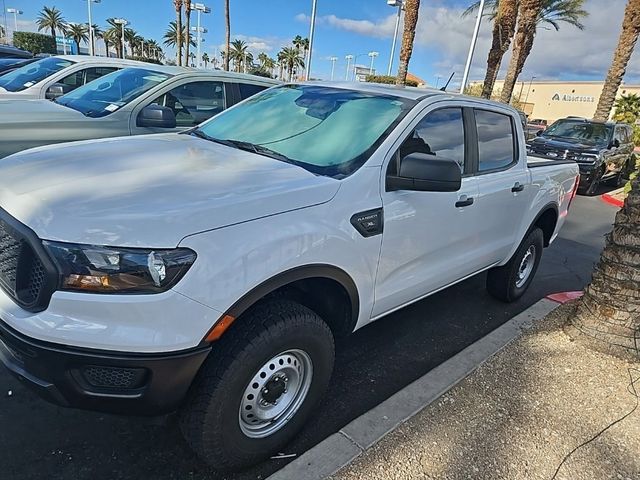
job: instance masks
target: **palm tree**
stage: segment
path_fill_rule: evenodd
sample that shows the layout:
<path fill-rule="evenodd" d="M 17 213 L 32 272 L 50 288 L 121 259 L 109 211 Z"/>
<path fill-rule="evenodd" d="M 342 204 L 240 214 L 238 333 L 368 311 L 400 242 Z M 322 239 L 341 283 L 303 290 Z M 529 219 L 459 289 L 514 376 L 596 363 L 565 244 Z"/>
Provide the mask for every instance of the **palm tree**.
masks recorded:
<path fill-rule="evenodd" d="M 630 94 L 622 96 L 616 100 L 614 105 L 616 109 L 615 111 L 614 118 L 616 121 L 620 121 L 632 124 L 640 117 L 640 95 L 634 94 Z"/>
<path fill-rule="evenodd" d="M 408 71 L 408 67 L 412 53 L 415 36 L 415 32 L 418 20 L 420 0 L 407 0 L 404 2 L 405 8 L 405 15 L 404 26 L 398 73 L 396 80 L 396 85 L 403 85 L 405 84 Z"/>
<path fill-rule="evenodd" d="M 235 69 L 236 72 L 240 72 L 241 68 L 244 64 L 246 59 L 248 46 L 244 41 L 236 39 L 231 44 L 228 57 L 229 59 L 234 61 Z"/>
<path fill-rule="evenodd" d="M 501 102 L 509 103 L 516 82 L 532 49 L 538 26 L 546 24 L 558 31 L 560 27 L 559 22 L 567 23 L 582 30 L 584 26 L 580 21 L 589 14 L 582 8 L 585 0 L 520 0 L 518 12 L 518 25 L 515 37 L 512 55 L 501 94 Z"/>
<path fill-rule="evenodd" d="M 99 26 L 95 24 L 94 23 L 91 27 L 93 31 L 93 37 L 89 36 L 92 41 L 92 50 L 95 55 L 96 49 L 95 50 L 96 45 L 96 39 L 102 39 L 102 33 L 103 33 Z M 87 23 L 86 25 L 88 30 L 89 28 L 89 24 Z"/>
<path fill-rule="evenodd" d="M 169 27 L 163 36 L 164 40 L 163 44 L 170 47 L 174 47 L 178 46 L 178 31 L 176 27 L 176 22 L 169 22 Z M 186 35 L 183 28 L 182 35 L 179 36 L 182 41 L 184 47 L 184 43 L 186 40 Z M 195 46 L 195 42 L 192 38 L 190 41 L 191 46 Z"/>
<path fill-rule="evenodd" d="M 194 52 L 191 52 L 189 56 L 190 61 L 191 59 L 190 65 L 188 62 L 188 66 L 195 67 L 195 63 L 196 55 Z"/>
<path fill-rule="evenodd" d="M 174 44 L 177 50 L 176 55 L 176 64 L 181 67 L 182 63 L 182 49 L 183 41 L 182 36 L 183 32 L 182 19 L 182 12 L 183 0 L 173 0 L 174 7 L 176 12 L 176 19 L 175 24 L 173 21 L 174 27 L 175 37 Z M 166 40 L 164 44 L 167 44 Z M 165 33 L 165 38 L 167 37 Z"/>
<path fill-rule="evenodd" d="M 591 282 L 586 288 L 570 325 L 565 329 L 571 337 L 597 350 L 638 361 L 640 357 L 639 343 L 640 325 L 640 289 L 638 285 L 640 278 L 640 175 L 631 182 L 631 189 L 622 207 L 616 215 L 612 232 L 606 238 L 606 243 L 599 262 L 595 267 Z"/>
<path fill-rule="evenodd" d="M 206 69 L 210 60 L 210 59 L 207 53 L 206 52 L 202 54 L 202 58 L 201 58 L 204 63 Z"/>
<path fill-rule="evenodd" d="M 139 44 L 139 40 L 142 39 L 135 30 L 129 28 L 125 28 L 124 33 L 125 42 L 129 45 L 130 56 L 134 56 L 136 48 Z"/>
<path fill-rule="evenodd" d="M 598 120 L 604 120 L 608 119 L 613 104 L 618 90 L 622 82 L 629 61 L 631 57 L 636 43 L 640 34 L 640 0 L 628 0 L 623 19 L 622 28 L 619 39 L 613 58 L 595 113 L 594 118 Z"/>
<path fill-rule="evenodd" d="M 226 47 L 225 50 L 226 54 L 224 56 L 224 70 L 229 72 L 229 68 L 230 54 L 229 56 L 230 48 L 230 0 L 225 0 L 225 25 L 226 29 L 225 38 L 225 43 Z"/>
<path fill-rule="evenodd" d="M 257 57 L 261 67 L 264 67 L 265 65 L 265 64 L 269 58 L 267 54 L 263 52 L 261 52 Z"/>
<path fill-rule="evenodd" d="M 61 32 L 65 32 L 66 23 L 61 12 L 54 7 L 51 8 L 44 6 L 39 15 L 36 21 L 39 31 L 50 29 L 51 36 L 55 38 L 57 30 Z"/>
<path fill-rule="evenodd" d="M 67 25 L 67 33 L 73 40 L 76 46 L 76 51 L 80 54 L 80 42 L 88 42 L 88 27 L 84 24 L 75 23 L 71 23 Z"/>
<path fill-rule="evenodd" d="M 105 35 L 107 36 L 109 44 L 113 44 L 116 50 L 116 54 L 118 58 L 123 58 L 122 31 L 123 26 L 116 22 L 115 18 L 109 18 L 105 21 L 109 24 L 109 28 L 103 33 L 103 40 Z"/>
<path fill-rule="evenodd" d="M 184 7 L 185 11 L 186 25 L 186 37 L 187 41 L 185 43 L 185 59 L 190 59 L 190 47 L 191 33 L 190 35 L 191 27 L 191 8 L 192 10 L 191 0 L 183 0 Z M 188 64 L 188 61 L 185 62 Z"/>
<path fill-rule="evenodd" d="M 279 55 L 279 58 L 287 71 L 289 75 L 289 81 L 293 81 L 294 75 L 298 68 L 304 68 L 305 64 L 304 60 L 301 55 L 301 52 L 295 47 L 283 47 L 283 48 Z"/>

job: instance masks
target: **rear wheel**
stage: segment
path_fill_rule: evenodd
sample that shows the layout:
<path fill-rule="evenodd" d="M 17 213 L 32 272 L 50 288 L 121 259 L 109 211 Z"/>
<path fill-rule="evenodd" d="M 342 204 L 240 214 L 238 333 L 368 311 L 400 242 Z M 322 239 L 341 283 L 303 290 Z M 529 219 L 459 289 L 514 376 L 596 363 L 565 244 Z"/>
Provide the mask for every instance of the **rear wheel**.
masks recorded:
<path fill-rule="evenodd" d="M 525 293 L 533 279 L 537 270 L 541 258 L 544 242 L 543 233 L 541 229 L 535 227 L 524 239 L 508 263 L 501 267 L 497 267 L 489 270 L 486 284 L 488 292 L 494 297 L 505 302 L 512 302 L 518 299 Z"/>
<path fill-rule="evenodd" d="M 181 428 L 186 440 L 199 456 L 215 469 L 222 471 L 236 470 L 250 466 L 276 453 L 291 440 L 311 414 L 328 386 L 334 362 L 334 341 L 330 329 L 317 314 L 300 304 L 284 299 L 274 299 L 257 305 L 240 319 L 218 343 L 204 365 L 181 415 Z"/>

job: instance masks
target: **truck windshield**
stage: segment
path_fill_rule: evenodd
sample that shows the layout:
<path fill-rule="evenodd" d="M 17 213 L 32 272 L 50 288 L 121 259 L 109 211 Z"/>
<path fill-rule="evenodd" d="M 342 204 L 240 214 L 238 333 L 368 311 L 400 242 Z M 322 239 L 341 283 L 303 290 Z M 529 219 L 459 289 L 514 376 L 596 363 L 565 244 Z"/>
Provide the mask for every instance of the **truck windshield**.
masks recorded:
<path fill-rule="evenodd" d="M 194 134 L 235 147 L 296 164 L 314 173 L 339 178 L 349 175 L 360 167 L 390 133 L 416 102 L 392 95 L 378 94 L 330 87 L 302 85 L 287 85 L 260 93 L 237 106 L 218 115 L 202 125 Z"/>
<path fill-rule="evenodd" d="M 47 78 L 65 68 L 71 66 L 74 62 L 65 59 L 54 57 L 50 57 L 42 59 L 19 68 L 0 77 L 0 87 L 10 92 L 16 92 L 24 90 Z"/>
<path fill-rule="evenodd" d="M 607 144 L 610 140 L 613 130 L 611 126 L 600 123 L 592 123 L 583 121 L 567 120 L 559 120 L 547 128 L 542 135 L 545 137 L 559 137 L 578 140 L 582 143 L 597 145 L 602 144 Z"/>
<path fill-rule="evenodd" d="M 58 98 L 55 103 L 77 110 L 88 117 L 103 117 L 116 111 L 149 90 L 167 80 L 171 76 L 167 74 L 145 69 L 135 68 L 127 68 L 104 76 Z"/>

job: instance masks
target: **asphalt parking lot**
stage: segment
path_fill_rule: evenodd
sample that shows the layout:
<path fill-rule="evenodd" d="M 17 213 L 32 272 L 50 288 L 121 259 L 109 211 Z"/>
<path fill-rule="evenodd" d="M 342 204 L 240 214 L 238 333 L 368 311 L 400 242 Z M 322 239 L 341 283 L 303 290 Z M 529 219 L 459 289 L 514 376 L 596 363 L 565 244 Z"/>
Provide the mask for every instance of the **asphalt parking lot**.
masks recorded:
<path fill-rule="evenodd" d="M 546 251 L 536 278 L 526 295 L 518 303 L 506 305 L 489 297 L 484 290 L 484 275 L 473 278 L 395 313 L 361 330 L 338 346 L 335 374 L 327 396 L 314 418 L 284 453 L 300 454 L 349 422 L 549 293 L 580 289 L 587 283 L 604 241 L 603 237 L 610 230 L 616 209 L 597 198 L 578 197 L 573 204 L 568 221 L 555 244 Z M 192 454 L 181 438 L 173 419 L 155 424 L 143 419 L 118 417 L 59 408 L 43 402 L 0 368 L 0 478 L 26 480 L 37 479 L 94 480 L 137 479 L 263 479 L 283 465 L 283 460 L 270 460 L 246 473 L 225 477 L 217 476 Z"/>

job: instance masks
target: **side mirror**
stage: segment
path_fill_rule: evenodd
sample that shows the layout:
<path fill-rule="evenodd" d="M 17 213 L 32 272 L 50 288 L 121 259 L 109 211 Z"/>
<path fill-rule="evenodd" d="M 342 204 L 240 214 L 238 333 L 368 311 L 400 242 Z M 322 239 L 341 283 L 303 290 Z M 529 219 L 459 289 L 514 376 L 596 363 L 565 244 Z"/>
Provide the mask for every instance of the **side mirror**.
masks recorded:
<path fill-rule="evenodd" d="M 176 128 L 176 118 L 174 112 L 170 108 L 158 105 L 149 105 L 141 110 L 138 115 L 136 123 L 138 127 L 163 128 Z"/>
<path fill-rule="evenodd" d="M 541 130 L 536 131 L 535 135 L 537 136 L 541 136 L 543 134 L 544 130 L 541 129 Z"/>
<path fill-rule="evenodd" d="M 55 83 L 49 87 L 45 93 L 45 98 L 51 100 L 56 99 L 72 91 L 74 89 L 70 86 L 65 84 L 59 83 Z"/>
<path fill-rule="evenodd" d="M 444 192 L 455 192 L 461 188 L 462 176 L 459 164 L 453 160 L 422 153 L 412 153 L 401 159 L 397 176 L 386 175 L 386 191 L 405 190 L 421 191 Z"/>

